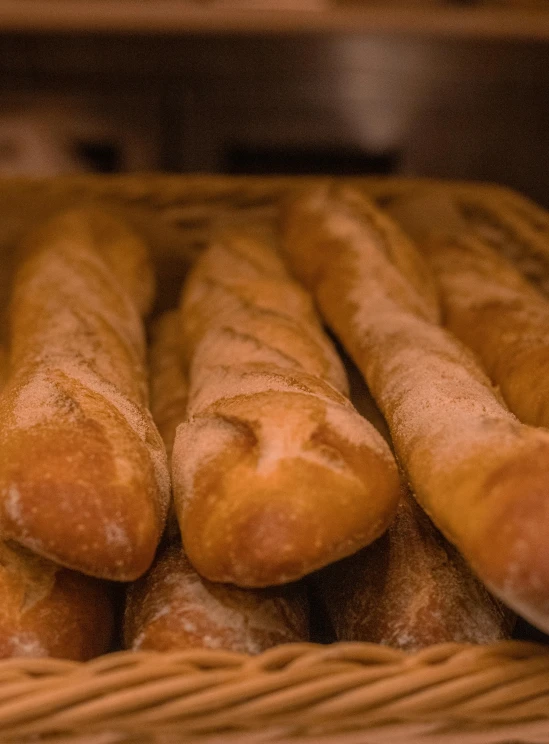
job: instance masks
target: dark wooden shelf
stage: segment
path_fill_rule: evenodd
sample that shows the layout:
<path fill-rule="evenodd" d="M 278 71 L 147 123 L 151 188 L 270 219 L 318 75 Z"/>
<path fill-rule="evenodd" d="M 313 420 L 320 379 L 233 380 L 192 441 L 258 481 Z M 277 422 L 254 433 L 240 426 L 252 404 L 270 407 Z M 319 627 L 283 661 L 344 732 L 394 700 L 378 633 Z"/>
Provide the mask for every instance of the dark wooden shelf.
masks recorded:
<path fill-rule="evenodd" d="M 200 6 L 180 0 L 0 0 L 0 33 L 124 33 L 184 35 L 191 34 L 264 34 L 379 33 L 426 35 L 438 37 L 496 39 L 549 40 L 549 9 L 533 9 L 492 7 L 447 7 L 417 4 L 400 7 L 394 4 L 368 4 L 334 8 L 321 2 L 289 3 L 290 8 L 260 9 L 250 0 L 249 4 L 223 2 Z"/>

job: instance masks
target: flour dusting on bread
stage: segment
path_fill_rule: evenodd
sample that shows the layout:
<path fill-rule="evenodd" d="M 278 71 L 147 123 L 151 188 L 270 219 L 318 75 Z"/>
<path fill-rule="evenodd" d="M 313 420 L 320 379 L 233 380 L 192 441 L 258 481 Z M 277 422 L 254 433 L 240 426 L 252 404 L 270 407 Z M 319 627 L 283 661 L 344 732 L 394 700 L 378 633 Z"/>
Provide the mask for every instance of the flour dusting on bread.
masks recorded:
<path fill-rule="evenodd" d="M 126 225 L 102 211 L 84 208 L 57 215 L 27 237 L 20 250 L 9 307 L 10 333 L 9 378 L 0 398 L 0 413 L 5 424 L 0 433 L 0 522 L 2 535 L 35 549 L 67 566 L 106 578 L 128 580 L 143 572 L 151 561 L 162 530 L 169 499 L 169 475 L 165 450 L 147 407 L 148 398 L 144 330 L 140 313 L 147 301 L 150 273 L 144 246 Z M 19 494 L 17 514 L 10 505 L 9 492 L 14 486 Z"/>

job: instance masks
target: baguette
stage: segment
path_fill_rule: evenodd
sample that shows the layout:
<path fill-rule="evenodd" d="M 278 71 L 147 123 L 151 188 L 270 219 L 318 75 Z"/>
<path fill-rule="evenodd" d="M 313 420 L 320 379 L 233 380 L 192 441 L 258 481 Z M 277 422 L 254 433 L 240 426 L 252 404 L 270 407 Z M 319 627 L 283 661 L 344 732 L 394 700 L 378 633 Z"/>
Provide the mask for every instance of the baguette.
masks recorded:
<path fill-rule="evenodd" d="M 458 551 L 446 541 L 409 492 L 400 502 L 395 519 L 385 534 L 368 547 L 349 557 L 324 569 L 316 579 L 315 583 L 339 641 L 356 641 L 377 643 L 412 652 L 439 643 L 492 643 L 509 638 L 514 624 L 514 615 L 492 596 L 472 572 Z"/>
<path fill-rule="evenodd" d="M 144 368 L 144 336 L 140 314 L 149 305 L 151 279 L 145 249 L 138 238 L 124 225 L 106 213 L 90 209 L 81 209 L 58 215 L 29 237 L 22 247 L 9 306 L 10 324 L 9 378 L 0 398 L 0 531 L 2 538 L 12 540 L 47 558 L 90 575 L 113 580 L 131 580 L 142 574 L 150 565 L 163 528 L 168 503 L 169 481 L 164 447 L 147 409 L 147 383 Z"/>
<path fill-rule="evenodd" d="M 185 549 L 194 567 L 207 579 L 256 588 L 290 582 L 371 542 L 388 526 L 396 508 L 400 486 L 395 461 L 382 437 L 356 413 L 346 396 L 347 384 L 341 363 L 319 324 L 309 295 L 290 279 L 281 261 L 267 241 L 250 234 L 225 232 L 199 257 L 184 286 L 180 308 L 183 360 L 190 377 L 188 420 L 178 427 L 172 457 L 174 498 Z"/>
<path fill-rule="evenodd" d="M 131 585 L 128 591 L 124 623 L 124 647 L 134 650 L 174 651 L 189 648 L 220 649 L 250 654 L 257 654 L 278 644 L 308 641 L 308 615 L 306 598 L 303 587 L 295 584 L 286 586 L 252 590 L 210 582 L 199 576 L 183 552 L 180 543 L 172 541 L 161 550 L 153 566 L 146 575 Z"/>
<path fill-rule="evenodd" d="M 222 649 L 247 653 L 258 653 L 279 643 L 308 641 L 308 611 L 304 587 L 296 585 L 260 590 L 249 590 L 212 583 L 200 578 L 184 554 L 179 536 L 172 531 L 150 571 L 128 589 L 124 620 L 124 641 L 127 648 L 166 651 L 195 647 Z M 181 366 L 179 348 L 179 315 L 173 312 L 164 314 L 156 325 L 151 354 L 151 409 L 170 456 L 177 425 L 185 419 L 188 387 Z"/>
<path fill-rule="evenodd" d="M 339 641 L 360 641 L 376 643 L 413 651 L 438 643 L 450 642 L 489 643 L 508 638 L 514 624 L 514 614 L 491 595 L 474 575 L 458 551 L 447 542 L 408 491 L 401 498 L 395 519 L 384 534 L 370 546 L 347 558 L 324 569 L 316 576 L 315 585 Z M 390 437 L 386 423 L 354 366 L 350 362 L 347 367 L 351 383 L 352 399 L 360 413 L 368 418 L 389 441 Z"/>
<path fill-rule="evenodd" d="M 49 656 L 84 661 L 108 652 L 112 640 L 114 624 L 111 588 L 104 582 L 61 567 L 15 544 L 0 542 L 0 658 L 28 656 L 35 657 Z"/>
<path fill-rule="evenodd" d="M 530 284 L 506 257 L 475 234 L 450 201 L 432 194 L 406 203 L 396 203 L 392 209 L 404 228 L 412 233 L 431 266 L 440 286 L 446 326 L 478 356 L 494 384 L 498 386 L 508 406 L 524 423 L 549 427 L 549 378 L 547 374 L 549 363 L 549 302 L 543 294 Z M 448 217 L 445 225 L 434 230 L 430 225 L 429 215 L 435 211 Z"/>
<path fill-rule="evenodd" d="M 15 544 L 10 544 L 0 541 L 0 658 L 27 656 L 51 656 L 84 661 L 108 651 L 113 633 L 113 613 L 110 588 L 103 582 L 60 567 Z M 7 375 L 7 356 L 4 349 L 0 347 L 0 390 L 4 385 Z"/>
<path fill-rule="evenodd" d="M 425 313 L 425 299 L 400 272 L 385 245 L 389 230 L 395 235 L 395 225 L 357 192 L 349 188 L 326 185 L 295 199 L 288 207 L 285 218 L 285 252 L 295 272 L 313 292 L 324 315 L 357 364 L 388 423 L 397 455 L 418 499 L 443 534 L 460 550 L 478 575 L 493 593 L 540 628 L 549 629 L 549 546 L 544 535 L 549 526 L 549 432 L 521 424 L 507 408 L 470 352 Z M 392 245 L 395 251 L 406 238 L 401 233 Z"/>

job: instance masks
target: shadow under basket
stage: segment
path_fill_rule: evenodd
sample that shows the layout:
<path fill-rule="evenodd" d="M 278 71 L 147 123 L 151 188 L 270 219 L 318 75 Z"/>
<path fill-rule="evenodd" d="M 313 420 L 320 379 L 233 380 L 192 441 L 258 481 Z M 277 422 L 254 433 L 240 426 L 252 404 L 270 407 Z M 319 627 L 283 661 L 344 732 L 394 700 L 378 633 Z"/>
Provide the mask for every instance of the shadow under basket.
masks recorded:
<path fill-rule="evenodd" d="M 507 742 L 549 742 L 549 646 L 522 641 L 508 641 L 490 645 L 442 644 L 413 654 L 369 643 L 299 644 L 283 645 L 254 657 L 212 650 L 189 650 L 175 653 L 117 652 L 83 663 L 41 658 L 19 658 L 0 661 L 0 741 L 14 743 L 44 741 L 57 744 L 180 743 L 226 744 L 260 742 L 334 744 L 415 743 L 493 744 Z M 173 305 L 186 271 L 219 222 L 263 222 L 276 229 L 279 205 L 290 191 L 321 179 L 138 175 L 134 176 L 81 176 L 42 180 L 8 180 L 0 182 L 0 245 L 5 261 L 0 268 L 0 289 L 9 282 L 10 251 L 28 229 L 59 209 L 85 202 L 99 202 L 124 215 L 148 240 L 156 262 L 159 285 L 157 311 Z M 434 188 L 445 190 L 471 222 L 493 222 L 494 206 L 530 226 L 532 238 L 527 244 L 519 241 L 511 259 L 545 292 L 549 273 L 549 215 L 519 195 L 497 186 L 387 178 L 346 179 L 364 190 L 382 206 L 402 194 Z M 498 227 L 512 248 L 512 219 Z"/>

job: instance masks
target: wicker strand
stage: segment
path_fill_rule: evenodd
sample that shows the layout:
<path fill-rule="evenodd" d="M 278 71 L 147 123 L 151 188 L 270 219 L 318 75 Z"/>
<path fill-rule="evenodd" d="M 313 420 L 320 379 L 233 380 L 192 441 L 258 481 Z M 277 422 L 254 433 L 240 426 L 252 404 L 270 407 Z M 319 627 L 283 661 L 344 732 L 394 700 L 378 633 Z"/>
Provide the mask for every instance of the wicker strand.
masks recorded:
<path fill-rule="evenodd" d="M 343 644 L 326 647 L 303 644 L 275 648 L 255 658 L 225 652 L 191 651 L 166 654 L 123 652 L 83 664 L 22 660 L 20 674 L 0 687 L 0 729 L 4 738 L 17 741 L 29 736 L 112 731 L 140 735 L 176 732 L 192 737 L 223 731 L 284 731 L 298 735 L 360 731 L 395 723 L 449 726 L 485 727 L 490 724 L 543 722 L 549 735 L 549 649 L 534 644 L 511 642 L 486 647 L 446 644 L 413 655 L 369 644 Z M 0 679 L 5 668 L 14 670 L 15 661 L 0 663 Z"/>

